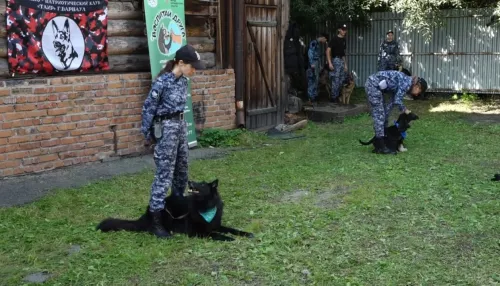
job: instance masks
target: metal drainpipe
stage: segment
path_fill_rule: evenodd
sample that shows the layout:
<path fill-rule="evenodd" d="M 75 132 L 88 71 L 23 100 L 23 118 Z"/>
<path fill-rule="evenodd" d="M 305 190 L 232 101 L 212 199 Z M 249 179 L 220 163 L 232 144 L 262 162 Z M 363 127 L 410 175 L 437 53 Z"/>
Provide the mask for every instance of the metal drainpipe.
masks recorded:
<path fill-rule="evenodd" d="M 244 88 L 245 88 L 244 77 L 244 44 L 243 40 L 245 24 L 244 22 L 245 16 L 245 5 L 242 0 L 234 1 L 234 8 L 233 12 L 234 26 L 235 34 L 234 32 L 235 42 L 234 48 L 235 66 L 235 90 L 236 112 L 236 119 L 238 128 L 245 128 Z"/>

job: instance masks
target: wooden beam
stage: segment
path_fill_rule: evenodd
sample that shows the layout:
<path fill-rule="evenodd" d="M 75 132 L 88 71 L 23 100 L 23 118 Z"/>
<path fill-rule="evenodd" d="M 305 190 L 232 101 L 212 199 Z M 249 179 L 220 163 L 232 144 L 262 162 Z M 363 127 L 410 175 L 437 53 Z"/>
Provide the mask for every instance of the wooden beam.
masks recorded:
<path fill-rule="evenodd" d="M 149 55 L 114 55 L 108 57 L 110 68 L 109 72 L 133 72 L 150 71 L 150 60 Z"/>
<path fill-rule="evenodd" d="M 247 21 L 247 26 L 254 27 L 275 27 L 277 26 L 277 22 L 275 21 Z"/>
<path fill-rule="evenodd" d="M 215 33 L 214 28 L 215 30 L 214 22 L 212 18 L 202 17 L 186 17 L 186 21 L 187 37 L 204 37 L 215 38 Z"/>
<path fill-rule="evenodd" d="M 9 77 L 9 71 L 7 59 L 1 58 L 0 59 L 0 77 L 6 78 L 4 77 Z"/>
<path fill-rule="evenodd" d="M 122 19 L 108 19 L 108 37 L 117 36 L 144 36 L 144 34 L 146 27 L 145 21 L 142 20 L 142 14 L 140 15 L 132 15 L 131 19 L 127 19 L 121 16 L 118 17 Z M 200 18 L 193 18 L 201 21 L 187 21 L 186 25 L 187 35 L 189 37 L 208 37 L 210 30 L 206 27 L 205 23 L 206 19 Z M 7 38 L 6 25 L 6 21 L 0 21 L 0 38 Z M 141 20 L 134 20 L 138 18 Z M 194 22 L 192 24 L 189 22 Z"/>
<path fill-rule="evenodd" d="M 140 20 L 108 20 L 108 37 L 125 36 L 130 36 L 128 37 L 137 36 L 146 36 L 145 32 L 146 26 L 145 22 Z"/>
<path fill-rule="evenodd" d="M 125 20 L 143 20 L 144 18 L 144 13 L 141 11 L 125 11 L 109 10 L 108 15 L 108 19 L 111 20 L 113 19 L 118 20 L 118 19 Z"/>
<path fill-rule="evenodd" d="M 148 54 L 140 54 L 138 55 L 109 55 L 108 58 L 110 69 L 108 72 L 114 73 L 125 72 L 141 72 L 150 71 L 150 59 Z M 206 64 L 207 68 L 213 68 L 215 65 L 215 53 L 200 53 L 200 57 L 202 61 Z M 6 78 L 10 77 L 9 72 L 7 59 L 3 58 L 0 58 L 0 78 Z M 37 75 L 40 76 L 45 76 L 43 75 Z M 88 74 L 92 74 L 91 72 Z"/>
<path fill-rule="evenodd" d="M 148 42 L 146 37 L 109 37 L 108 40 L 108 55 L 121 55 L 130 54 L 134 55 L 139 54 L 148 54 Z"/>
<path fill-rule="evenodd" d="M 111 55 L 134 54 L 148 54 L 148 45 L 146 37 L 109 37 L 108 40 L 108 54 Z M 7 39 L 0 39 L 0 58 L 7 58 Z"/>
<path fill-rule="evenodd" d="M 272 113 L 270 112 L 275 112 L 277 111 L 277 107 L 270 107 L 268 108 L 257 109 L 251 110 L 247 110 L 247 115 L 249 116 L 253 116 L 263 114 Z"/>
<path fill-rule="evenodd" d="M 188 37 L 187 39 L 187 43 L 195 48 L 195 50 L 199 52 L 197 53 L 215 52 L 216 48 L 215 47 L 215 39 L 209 39 L 205 37 Z"/>
<path fill-rule="evenodd" d="M 218 15 L 217 2 L 211 2 L 195 0 L 185 1 L 185 15 L 188 16 L 208 16 L 217 17 Z"/>
<path fill-rule="evenodd" d="M 140 54 L 148 54 L 148 42 L 146 37 L 108 37 L 108 55 L 122 55 L 131 54 L 135 55 Z M 215 52 L 215 40 L 201 37 L 188 37 L 187 39 L 188 43 L 194 47 L 200 54 L 211 53 Z M 7 39 L 0 39 L 0 58 L 7 58 Z"/>

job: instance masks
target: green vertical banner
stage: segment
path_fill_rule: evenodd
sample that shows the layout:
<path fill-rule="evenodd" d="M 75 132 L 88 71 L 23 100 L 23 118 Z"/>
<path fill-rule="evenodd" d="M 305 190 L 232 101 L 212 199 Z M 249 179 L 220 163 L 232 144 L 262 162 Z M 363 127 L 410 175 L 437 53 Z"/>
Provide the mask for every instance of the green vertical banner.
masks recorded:
<path fill-rule="evenodd" d="M 150 62 L 152 78 L 154 79 L 169 60 L 173 59 L 177 50 L 187 44 L 185 23 L 184 0 L 144 0 L 145 14 L 146 21 Z M 187 123 L 188 134 L 187 135 L 189 147 L 193 147 L 197 145 L 191 94 L 191 82 L 189 79 L 188 92 L 188 96 L 185 109 L 184 116 Z"/>

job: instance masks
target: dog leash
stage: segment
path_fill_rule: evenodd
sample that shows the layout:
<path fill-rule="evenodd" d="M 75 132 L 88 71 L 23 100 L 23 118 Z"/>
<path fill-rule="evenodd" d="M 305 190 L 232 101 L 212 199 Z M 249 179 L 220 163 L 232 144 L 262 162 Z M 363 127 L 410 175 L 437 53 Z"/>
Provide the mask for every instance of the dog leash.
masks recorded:
<path fill-rule="evenodd" d="M 181 216 L 177 217 L 177 218 L 172 215 L 169 211 L 168 208 L 165 208 L 165 211 L 173 218 L 171 219 L 176 219 L 176 220 L 185 218 L 185 217 L 189 215 L 189 212 Z"/>

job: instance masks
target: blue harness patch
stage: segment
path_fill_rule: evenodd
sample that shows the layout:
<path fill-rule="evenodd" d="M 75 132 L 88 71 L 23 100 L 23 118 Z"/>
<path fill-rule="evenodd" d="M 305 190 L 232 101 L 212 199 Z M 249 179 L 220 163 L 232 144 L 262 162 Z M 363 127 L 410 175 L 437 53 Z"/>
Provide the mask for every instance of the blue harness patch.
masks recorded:
<path fill-rule="evenodd" d="M 203 212 L 199 212 L 199 214 L 203 217 L 206 222 L 210 223 L 214 218 L 217 212 L 217 207 L 213 207 L 212 209 L 208 209 L 207 211 Z"/>
<path fill-rule="evenodd" d="M 405 139 L 407 136 L 407 134 L 405 130 L 404 132 L 400 132 L 403 139 Z M 398 125 L 397 121 L 394 121 L 394 125 L 398 128 L 399 128 L 399 123 Z"/>

